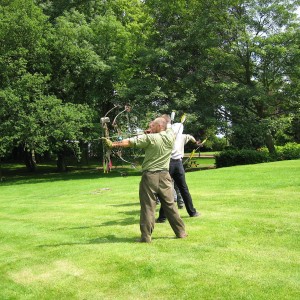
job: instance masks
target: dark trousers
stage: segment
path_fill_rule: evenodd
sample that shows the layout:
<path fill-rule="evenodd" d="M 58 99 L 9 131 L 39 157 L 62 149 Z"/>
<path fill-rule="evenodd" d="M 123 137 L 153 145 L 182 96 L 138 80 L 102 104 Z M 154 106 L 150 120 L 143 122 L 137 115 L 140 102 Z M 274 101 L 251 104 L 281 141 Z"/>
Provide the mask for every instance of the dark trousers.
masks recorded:
<path fill-rule="evenodd" d="M 186 181 L 185 176 L 185 172 L 182 161 L 181 159 L 175 160 L 171 159 L 170 162 L 169 168 L 169 172 L 171 176 L 178 188 L 180 192 L 189 216 L 191 216 L 195 215 L 196 211 L 195 207 L 194 209 L 192 198 L 189 191 Z M 165 219 L 166 217 L 162 205 L 159 212 L 159 219 Z"/>

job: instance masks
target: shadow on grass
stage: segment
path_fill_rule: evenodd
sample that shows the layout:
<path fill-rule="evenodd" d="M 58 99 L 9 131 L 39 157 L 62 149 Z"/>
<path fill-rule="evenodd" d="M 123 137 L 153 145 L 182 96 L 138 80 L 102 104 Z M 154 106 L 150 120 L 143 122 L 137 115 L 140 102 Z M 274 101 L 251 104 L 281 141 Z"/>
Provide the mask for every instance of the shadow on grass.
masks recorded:
<path fill-rule="evenodd" d="M 101 224 L 101 226 L 117 226 L 119 225 L 124 226 L 137 224 L 137 219 L 132 217 L 133 218 L 128 218 L 123 220 L 115 221 L 108 221 Z M 136 213 L 130 213 L 130 215 L 134 214 L 135 215 L 139 215 L 139 211 L 134 212 Z"/>
<path fill-rule="evenodd" d="M 51 230 L 53 231 L 74 230 L 83 230 L 93 228 L 97 228 L 105 226 L 124 226 L 137 224 L 138 222 L 137 218 L 130 217 L 132 218 L 128 218 L 121 220 L 114 220 L 105 222 L 97 225 L 85 226 L 67 227 L 62 227 Z M 135 211 L 134 213 L 129 213 L 132 214 L 139 216 L 139 211 Z"/>
<path fill-rule="evenodd" d="M 141 167 L 132 168 L 128 165 L 115 165 L 110 173 L 104 174 L 102 169 L 97 162 L 89 165 L 76 165 L 68 166 L 68 172 L 58 172 L 55 164 L 51 163 L 47 163 L 39 164 L 35 172 L 29 172 L 24 165 L 15 163 L 14 164 L 4 163 L 1 164 L 2 178 L 1 176 L 0 186 L 8 186 L 26 184 L 33 184 L 50 182 L 61 181 L 92 179 L 109 178 L 123 177 L 124 178 L 134 176 L 141 176 Z M 212 166 L 204 166 L 200 168 L 187 169 L 187 172 L 205 170 L 215 168 Z"/>
<path fill-rule="evenodd" d="M 92 168 L 70 169 L 69 171 L 62 173 L 57 172 L 53 169 L 49 168 L 39 170 L 34 173 L 29 172 L 24 170 L 20 171 L 11 172 L 4 177 L 3 181 L 0 182 L 0 186 L 8 186 L 26 184 L 33 184 L 50 182 L 61 181 L 98 179 L 103 178 L 111 178 L 122 177 L 124 178 L 134 176 L 141 176 L 141 172 L 135 169 L 126 168 L 115 168 L 109 173 L 104 174 L 101 169 Z"/>
<path fill-rule="evenodd" d="M 135 202 L 137 203 L 132 203 L 118 204 L 113 204 L 107 206 L 118 207 L 123 207 L 134 206 L 139 205 L 139 202 Z"/>
<path fill-rule="evenodd" d="M 108 235 L 106 236 L 100 237 L 81 242 L 71 242 L 65 243 L 51 244 L 39 245 L 36 247 L 41 248 L 45 248 L 58 247 L 64 246 L 85 245 L 99 244 L 116 243 L 131 243 L 142 244 L 138 243 L 139 237 L 117 237 L 114 235 Z M 165 237 L 156 237 L 152 238 L 152 241 L 163 240 L 173 240 L 178 239 L 174 236 L 169 236 Z M 143 244 L 147 244 L 149 243 L 141 243 Z"/>
<path fill-rule="evenodd" d="M 81 242 L 72 242 L 53 244 L 48 244 L 36 246 L 40 248 L 49 247 L 57 247 L 64 246 L 83 245 L 97 244 L 114 243 L 131 243 L 135 241 L 135 239 L 130 237 L 126 238 L 121 237 L 117 237 L 114 235 L 109 235 L 101 237 L 100 237 Z"/>

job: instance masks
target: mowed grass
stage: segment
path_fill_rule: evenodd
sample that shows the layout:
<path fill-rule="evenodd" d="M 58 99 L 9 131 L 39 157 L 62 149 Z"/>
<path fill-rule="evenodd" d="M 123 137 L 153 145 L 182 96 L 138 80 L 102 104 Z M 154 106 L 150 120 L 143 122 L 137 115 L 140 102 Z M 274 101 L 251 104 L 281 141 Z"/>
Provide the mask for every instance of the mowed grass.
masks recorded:
<path fill-rule="evenodd" d="M 168 223 L 156 224 L 151 245 L 136 243 L 135 239 L 139 237 L 139 211 L 138 188 L 140 176 L 136 171 L 124 177 L 117 169 L 107 175 L 95 170 L 85 170 L 63 174 L 42 174 L 35 176 L 9 176 L 0 186 L 0 299 L 260 299 L 300 299 L 300 160 L 190 172 L 186 176 L 195 206 L 203 215 L 199 218 L 190 218 L 184 208 L 180 212 L 189 235 L 187 239 L 176 239 Z"/>

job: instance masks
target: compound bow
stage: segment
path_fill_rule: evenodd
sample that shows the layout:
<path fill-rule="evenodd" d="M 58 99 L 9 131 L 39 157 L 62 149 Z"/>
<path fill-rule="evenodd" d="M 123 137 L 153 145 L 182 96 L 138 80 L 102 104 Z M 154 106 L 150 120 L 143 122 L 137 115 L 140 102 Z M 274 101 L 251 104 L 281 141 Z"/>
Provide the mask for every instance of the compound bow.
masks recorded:
<path fill-rule="evenodd" d="M 103 136 L 110 139 L 113 138 L 117 138 L 118 141 L 122 140 L 123 138 L 122 130 L 117 122 L 117 120 L 120 116 L 121 115 L 126 112 L 129 113 L 131 110 L 131 106 L 127 105 L 125 105 L 124 109 L 115 116 L 112 123 L 111 123 L 113 127 L 116 134 L 116 136 L 110 136 L 109 134 L 108 123 L 110 123 L 110 120 L 108 116 L 107 118 L 108 113 L 109 113 L 116 108 L 120 108 L 120 106 L 118 105 L 114 105 L 114 107 L 107 112 L 103 118 L 101 118 L 101 122 L 103 130 Z M 124 159 L 123 155 L 122 154 L 122 148 L 119 148 L 114 150 L 107 148 L 104 142 L 103 144 L 103 169 L 104 173 L 106 173 L 110 172 L 112 168 L 112 164 L 111 155 L 113 154 L 119 158 L 122 161 L 131 165 L 131 167 L 135 168 L 135 164 L 134 163 Z"/>

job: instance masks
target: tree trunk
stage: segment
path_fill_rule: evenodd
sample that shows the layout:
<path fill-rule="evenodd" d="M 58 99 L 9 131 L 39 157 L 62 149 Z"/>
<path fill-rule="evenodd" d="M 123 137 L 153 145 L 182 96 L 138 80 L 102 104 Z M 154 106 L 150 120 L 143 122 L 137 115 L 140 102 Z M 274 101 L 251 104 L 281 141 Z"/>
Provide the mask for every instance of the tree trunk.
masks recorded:
<path fill-rule="evenodd" d="M 25 164 L 27 168 L 27 170 L 31 172 L 35 172 L 36 170 L 36 163 L 35 154 L 34 150 L 26 150 L 25 148 Z"/>
<path fill-rule="evenodd" d="M 1 157 L 0 160 L 0 181 L 2 182 L 4 179 L 2 175 L 2 166 Z"/>
<path fill-rule="evenodd" d="M 265 138 L 265 142 L 267 147 L 270 154 L 275 154 L 276 152 L 276 151 L 273 138 L 271 134 L 272 133 L 266 133 Z"/>
<path fill-rule="evenodd" d="M 67 166 L 64 152 L 62 151 L 57 154 L 57 167 L 59 172 L 66 172 L 67 170 Z"/>

